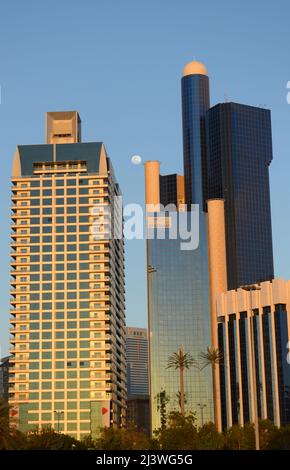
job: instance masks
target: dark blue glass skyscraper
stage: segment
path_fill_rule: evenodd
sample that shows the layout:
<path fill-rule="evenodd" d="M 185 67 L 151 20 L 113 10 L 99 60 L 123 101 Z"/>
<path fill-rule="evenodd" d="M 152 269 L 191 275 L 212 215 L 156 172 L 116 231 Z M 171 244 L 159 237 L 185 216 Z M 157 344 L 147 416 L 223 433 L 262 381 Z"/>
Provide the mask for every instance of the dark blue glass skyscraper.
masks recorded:
<path fill-rule="evenodd" d="M 206 136 L 206 113 L 209 108 L 209 81 L 206 69 L 202 64 L 195 62 L 191 62 L 185 67 L 182 82 L 182 106 L 183 140 L 184 171 L 185 183 L 185 198 L 187 204 L 200 204 L 201 208 L 205 209 L 207 197 L 207 159 Z"/>
<path fill-rule="evenodd" d="M 269 166 L 272 160 L 271 120 L 270 111 L 265 109 L 233 103 L 223 103 L 215 106 L 207 112 L 208 162 L 208 198 L 223 198 L 225 202 L 225 223 L 227 266 L 228 289 L 234 289 L 240 286 L 273 279 L 274 275 L 269 182 Z"/>

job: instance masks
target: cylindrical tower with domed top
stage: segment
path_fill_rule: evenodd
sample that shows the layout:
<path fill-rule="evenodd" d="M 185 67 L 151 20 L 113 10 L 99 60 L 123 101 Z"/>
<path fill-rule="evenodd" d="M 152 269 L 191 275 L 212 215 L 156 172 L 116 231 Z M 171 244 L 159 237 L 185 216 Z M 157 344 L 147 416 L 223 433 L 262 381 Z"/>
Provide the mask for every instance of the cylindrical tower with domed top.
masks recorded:
<path fill-rule="evenodd" d="M 201 210 L 206 210 L 207 190 L 207 163 L 206 146 L 205 117 L 206 113 L 209 108 L 209 81 L 206 67 L 200 62 L 194 61 L 189 63 L 184 67 L 182 81 L 182 111 L 183 133 L 183 151 L 184 165 L 185 187 L 185 196 L 187 204 L 199 204 Z"/>

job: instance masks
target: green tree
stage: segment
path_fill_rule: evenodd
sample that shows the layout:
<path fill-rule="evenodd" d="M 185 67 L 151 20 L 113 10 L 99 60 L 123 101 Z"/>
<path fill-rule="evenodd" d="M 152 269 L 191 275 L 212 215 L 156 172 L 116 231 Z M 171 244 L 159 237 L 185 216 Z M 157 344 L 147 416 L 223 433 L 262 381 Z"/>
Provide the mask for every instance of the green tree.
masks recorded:
<path fill-rule="evenodd" d="M 276 429 L 273 433 L 272 431 L 269 438 L 268 447 L 266 447 L 270 450 L 290 450 L 290 426 L 286 426 L 288 427 L 281 427 L 280 429 Z"/>
<path fill-rule="evenodd" d="M 7 403 L 3 400 L 1 400 L 0 403 L 0 450 L 2 450 L 11 449 L 13 445 L 13 440 L 9 427 L 9 407 Z"/>
<path fill-rule="evenodd" d="M 82 445 L 88 450 L 93 450 L 97 448 L 97 442 L 93 439 L 91 435 L 90 434 L 85 436 L 84 436 L 81 441 Z"/>
<path fill-rule="evenodd" d="M 155 436 L 159 444 L 159 448 L 166 450 L 188 450 L 197 448 L 197 429 L 195 424 L 196 420 L 195 415 L 191 413 L 184 417 L 180 412 L 174 411 L 169 414 L 166 428 L 161 428 L 155 432 Z"/>
<path fill-rule="evenodd" d="M 223 354 L 220 350 L 213 347 L 208 347 L 206 351 L 200 354 L 200 358 L 202 362 L 202 369 L 210 365 L 212 369 L 213 389 L 214 411 L 214 418 L 216 427 L 217 427 L 218 415 L 218 405 L 219 407 L 218 398 L 218 385 L 216 379 L 216 368 L 223 360 Z"/>
<path fill-rule="evenodd" d="M 48 428 L 38 431 L 38 430 L 29 434 L 27 438 L 27 448 L 31 450 L 41 450 L 45 449 L 52 450 L 63 450 L 84 449 L 86 448 L 84 444 L 70 436 L 65 434 L 55 432 L 53 429 Z"/>
<path fill-rule="evenodd" d="M 181 407 L 181 393 L 179 390 L 176 394 L 176 396 L 179 407 Z M 187 401 L 187 397 L 185 393 L 184 396 L 184 405 L 186 405 L 188 400 Z"/>
<path fill-rule="evenodd" d="M 260 420 L 259 423 L 259 430 L 260 450 L 264 450 L 268 449 L 272 438 L 275 436 L 278 431 L 277 427 L 274 424 L 271 420 Z"/>
<path fill-rule="evenodd" d="M 194 365 L 195 361 L 189 353 L 184 352 L 181 347 L 178 351 L 173 353 L 168 359 L 167 369 L 171 368 L 179 370 L 180 378 L 180 404 L 181 414 L 183 417 L 185 413 L 184 406 L 185 401 L 184 384 L 184 373 L 185 369 L 188 369 Z"/>
<path fill-rule="evenodd" d="M 9 406 L 7 402 L 0 398 L 0 450 L 8 450 L 25 449 L 26 443 L 25 436 L 21 432 L 9 426 Z"/>
<path fill-rule="evenodd" d="M 160 414 L 161 429 L 162 427 L 163 429 L 166 425 L 167 415 L 167 404 L 168 404 L 170 400 L 168 396 L 167 395 L 165 390 L 161 389 L 161 391 L 156 395 L 155 399 L 157 403 L 157 410 Z"/>
<path fill-rule="evenodd" d="M 107 450 L 148 450 L 151 446 L 151 442 L 148 436 L 144 432 L 138 431 L 133 427 L 127 429 L 120 429 L 106 428 L 102 429 L 100 438 L 97 440 L 96 444 L 98 449 Z"/>
<path fill-rule="evenodd" d="M 240 425 L 235 425 L 231 428 L 225 432 L 224 437 L 225 440 L 224 449 L 235 450 L 255 450 L 255 440 L 254 429 L 253 424 L 247 423 L 244 427 L 238 426 Z"/>
<path fill-rule="evenodd" d="M 219 450 L 223 448 L 224 444 L 224 435 L 218 432 L 215 426 L 215 424 L 210 422 L 205 424 L 198 429 L 198 433 L 197 440 L 198 441 L 197 448 L 201 450 Z"/>

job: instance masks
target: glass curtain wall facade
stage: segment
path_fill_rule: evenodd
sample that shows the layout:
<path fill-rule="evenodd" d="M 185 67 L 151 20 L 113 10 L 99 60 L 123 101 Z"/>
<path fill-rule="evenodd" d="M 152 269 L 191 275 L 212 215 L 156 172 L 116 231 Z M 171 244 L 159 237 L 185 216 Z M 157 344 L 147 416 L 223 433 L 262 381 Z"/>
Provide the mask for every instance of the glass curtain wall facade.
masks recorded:
<path fill-rule="evenodd" d="M 11 339 L 10 402 L 12 406 L 15 425 L 23 432 L 49 427 L 69 434 L 79 439 L 88 434 L 96 435 L 102 425 L 119 427 L 125 424 L 126 386 L 123 239 L 114 240 L 101 234 L 106 228 L 96 214 L 96 207 L 112 207 L 114 195 L 120 195 L 120 190 L 114 176 L 113 170 L 102 143 L 77 143 L 18 146 L 14 159 L 12 182 L 11 285 Z M 97 222 L 100 232 L 96 239 L 93 228 Z"/>
<path fill-rule="evenodd" d="M 142 328 L 126 327 L 126 351 L 127 373 L 127 394 L 128 398 L 142 395 L 148 397 L 149 393 L 148 372 L 148 336 L 147 329 Z"/>
<path fill-rule="evenodd" d="M 208 198 L 223 198 L 225 206 L 225 221 L 228 289 L 235 289 L 241 286 L 272 279 L 274 275 L 269 182 L 269 166 L 272 160 L 271 118 L 269 110 L 233 103 L 223 103 L 212 107 L 207 113 L 208 167 Z"/>
<path fill-rule="evenodd" d="M 153 217 L 147 216 L 147 228 L 152 228 L 153 239 L 147 239 L 147 272 L 149 329 L 151 406 L 152 430 L 160 426 L 160 398 L 166 394 L 168 411 L 180 409 L 179 398 L 180 388 L 178 371 L 166 368 L 169 356 L 181 348 L 192 355 L 195 360 L 211 345 L 208 259 L 208 254 L 206 224 L 207 170 L 205 123 L 206 112 L 209 107 L 209 82 L 206 69 L 201 63 L 193 61 L 185 66 L 181 82 L 182 100 L 183 150 L 184 174 L 184 190 L 180 184 L 176 194 L 176 175 L 168 175 L 156 178 L 151 183 L 146 180 L 146 202 L 171 203 L 178 201 L 177 207 L 169 212 L 160 212 Z M 198 425 L 213 419 L 212 375 L 208 368 L 199 373 L 196 367 L 185 371 L 185 409 L 196 413 Z M 187 220 L 189 229 L 189 212 L 192 204 L 198 205 L 199 225 L 199 245 L 197 249 L 182 251 L 181 246 L 182 239 L 179 234 L 175 240 L 169 237 L 171 220 L 176 210 L 178 216 L 184 209 L 180 203 L 184 201 L 187 205 Z M 149 161 L 145 173 L 149 173 Z M 160 235 L 164 230 L 164 238 Z"/>
<path fill-rule="evenodd" d="M 183 136 L 183 152 L 184 166 L 185 188 L 185 199 L 187 204 L 199 204 L 202 211 L 206 209 L 207 191 L 207 158 L 206 135 L 206 113 L 209 108 L 209 79 L 207 75 L 197 73 L 191 74 L 184 75 L 181 82 L 182 90 L 182 114 Z"/>
<path fill-rule="evenodd" d="M 160 428 L 160 400 L 164 392 L 168 401 L 166 407 L 168 412 L 175 410 L 180 410 L 179 397 L 180 390 L 178 370 L 167 369 L 168 359 L 172 354 L 182 348 L 198 362 L 200 354 L 211 344 L 208 280 L 207 264 L 203 261 L 207 260 L 207 247 L 204 230 L 205 225 L 201 224 L 200 244 L 198 250 L 180 251 L 180 239 L 169 239 L 168 229 L 165 229 L 165 239 L 157 239 L 147 240 L 148 266 L 148 294 L 150 345 L 150 372 L 152 429 Z M 185 390 L 185 412 L 195 412 L 198 425 L 202 424 L 202 412 L 204 423 L 213 420 L 212 373 L 210 368 L 206 368 L 199 372 L 195 366 L 184 372 Z"/>
<path fill-rule="evenodd" d="M 149 369 L 148 364 L 149 360 L 148 341 L 148 330 L 144 328 L 126 327 L 126 350 L 127 372 L 127 427 L 134 426 L 139 430 L 143 430 L 148 434 L 150 434 L 150 417 L 149 394 Z"/>
<path fill-rule="evenodd" d="M 176 174 L 172 174 L 170 175 L 160 175 L 159 179 L 160 191 L 160 202 L 165 208 L 169 204 L 174 204 L 177 209 L 180 205 L 185 203 L 184 194 L 184 177 L 180 175 Z"/>
<path fill-rule="evenodd" d="M 256 395 L 259 418 L 273 420 L 277 426 L 290 425 L 290 369 L 288 361 L 289 347 L 289 322 L 290 316 L 289 305 L 289 287 L 290 281 L 276 279 L 271 282 L 262 282 L 260 291 L 250 293 L 240 289 L 220 294 L 217 299 L 218 334 L 219 347 L 224 356 L 220 369 L 220 389 L 222 422 L 223 428 L 230 427 L 235 424 L 243 425 L 249 422 L 253 422 L 254 395 Z M 256 379 L 256 390 L 254 390 L 251 375 L 252 361 L 255 361 Z M 254 342 L 254 352 L 251 347 L 250 334 L 251 322 L 253 322 Z"/>

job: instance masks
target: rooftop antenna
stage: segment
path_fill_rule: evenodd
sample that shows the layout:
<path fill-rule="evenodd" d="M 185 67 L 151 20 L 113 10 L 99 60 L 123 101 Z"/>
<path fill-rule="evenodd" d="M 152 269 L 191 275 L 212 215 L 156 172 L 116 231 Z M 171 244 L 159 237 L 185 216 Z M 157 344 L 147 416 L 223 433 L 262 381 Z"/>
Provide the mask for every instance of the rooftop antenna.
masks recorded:
<path fill-rule="evenodd" d="M 228 103 L 229 101 L 229 95 L 227 91 L 225 91 L 224 94 L 224 99 L 225 103 Z"/>

